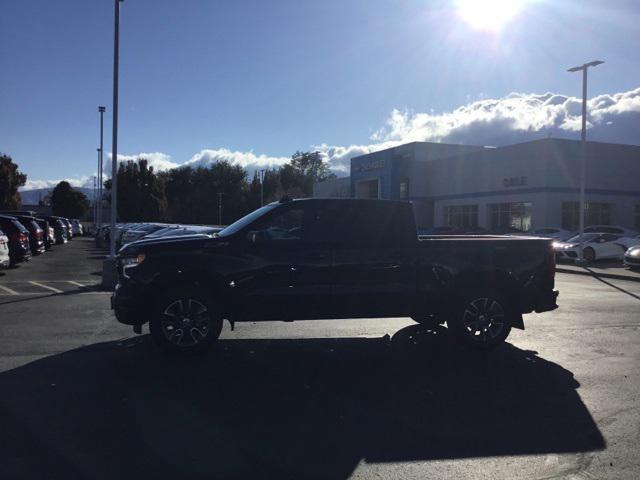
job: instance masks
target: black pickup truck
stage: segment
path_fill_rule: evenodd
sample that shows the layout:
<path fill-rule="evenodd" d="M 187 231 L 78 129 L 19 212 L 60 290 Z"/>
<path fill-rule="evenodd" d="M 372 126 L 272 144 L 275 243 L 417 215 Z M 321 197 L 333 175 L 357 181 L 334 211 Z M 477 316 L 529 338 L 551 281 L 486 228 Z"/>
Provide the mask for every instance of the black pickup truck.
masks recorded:
<path fill-rule="evenodd" d="M 449 330 L 463 342 L 479 348 L 492 348 L 505 340 L 512 328 L 524 328 L 522 313 L 555 310 L 558 292 L 554 290 L 555 259 L 550 240 L 537 238 L 489 236 L 417 236 L 412 203 L 395 201 L 348 199 L 301 199 L 276 202 L 260 208 L 229 226 L 212 238 L 187 238 L 133 242 L 120 250 L 117 261 L 119 282 L 111 300 L 117 319 L 140 333 L 142 324 L 149 322 L 152 336 L 159 345 L 172 351 L 202 351 L 218 338 L 225 318 L 232 323 L 243 321 L 389 317 L 406 316 L 425 324 L 447 323 Z"/>

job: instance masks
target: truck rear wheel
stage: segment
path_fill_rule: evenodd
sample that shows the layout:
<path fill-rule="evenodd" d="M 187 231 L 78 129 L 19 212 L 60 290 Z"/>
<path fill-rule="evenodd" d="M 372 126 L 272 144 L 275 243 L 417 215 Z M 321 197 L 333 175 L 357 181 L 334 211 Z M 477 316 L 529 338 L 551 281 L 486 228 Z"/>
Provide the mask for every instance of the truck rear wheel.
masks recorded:
<path fill-rule="evenodd" d="M 219 312 L 205 296 L 197 292 L 187 290 L 183 292 L 170 293 L 165 295 L 156 302 L 156 307 L 149 324 L 152 337 L 159 346 L 167 351 L 179 353 L 199 353 L 208 349 L 221 333 L 223 320 Z"/>
<path fill-rule="evenodd" d="M 455 336 L 467 345 L 474 348 L 486 350 L 494 348 L 505 341 L 511 330 L 513 313 L 509 304 L 499 295 L 493 292 L 478 292 L 465 296 L 462 300 L 453 310 L 451 317 L 448 321 L 448 327 Z"/>

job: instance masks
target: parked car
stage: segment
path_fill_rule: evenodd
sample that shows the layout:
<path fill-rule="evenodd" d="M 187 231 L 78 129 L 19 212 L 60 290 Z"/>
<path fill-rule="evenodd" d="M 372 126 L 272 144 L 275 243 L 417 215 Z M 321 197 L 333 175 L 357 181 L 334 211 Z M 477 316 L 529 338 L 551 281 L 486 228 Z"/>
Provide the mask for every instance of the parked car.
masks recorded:
<path fill-rule="evenodd" d="M 0 269 L 4 269 L 9 268 L 10 264 L 9 247 L 9 239 L 0 228 Z"/>
<path fill-rule="evenodd" d="M 168 226 L 164 224 L 159 224 L 151 223 L 139 225 L 134 228 L 128 229 L 123 235 L 121 239 L 121 246 L 143 238 L 147 235 L 151 234 L 167 227 Z"/>
<path fill-rule="evenodd" d="M 46 251 L 44 239 L 44 231 L 35 220 L 35 217 L 24 215 L 11 215 L 15 218 L 29 231 L 29 241 L 32 254 L 37 255 L 45 252 Z"/>
<path fill-rule="evenodd" d="M 583 236 L 583 253 L 585 260 L 592 262 L 598 259 L 622 259 L 626 248 L 618 242 L 623 236 L 609 233 L 585 233 Z M 557 255 L 558 259 L 574 259 L 579 258 L 580 235 L 576 235 L 565 242 L 554 242 L 553 247 Z"/>
<path fill-rule="evenodd" d="M 73 228 L 73 227 L 69 219 L 65 217 L 56 217 L 61 220 L 65 225 L 67 229 L 67 236 L 68 240 L 70 240 L 74 237 Z"/>
<path fill-rule="evenodd" d="M 53 227 L 50 225 L 48 220 L 40 218 L 35 218 L 35 221 L 40 227 L 43 231 L 43 235 L 44 245 L 46 250 L 50 250 L 55 243 L 55 235 Z"/>
<path fill-rule="evenodd" d="M 83 230 L 83 226 L 79 220 L 77 219 L 71 219 L 70 222 L 72 227 L 72 231 L 74 236 L 83 236 L 84 234 Z"/>
<path fill-rule="evenodd" d="M 628 237 L 624 237 L 619 240 L 619 243 L 623 245 L 627 249 L 637 245 L 640 245 L 640 234 Z"/>
<path fill-rule="evenodd" d="M 12 266 L 24 261 L 30 260 L 32 256 L 29 241 L 29 232 L 18 220 L 13 217 L 4 215 L 0 215 L 0 227 L 9 239 L 9 250 L 10 262 Z"/>
<path fill-rule="evenodd" d="M 551 238 L 555 240 L 564 241 L 574 236 L 576 232 L 569 231 L 564 229 L 553 227 L 546 227 L 535 229 L 528 233 L 529 235 L 534 236 L 545 238 Z"/>
<path fill-rule="evenodd" d="M 621 226 L 615 225 L 591 225 L 584 228 L 584 233 L 606 233 L 615 234 L 623 236 L 633 236 L 638 234 L 638 232 Z"/>
<path fill-rule="evenodd" d="M 633 269 L 640 269 L 640 245 L 636 245 L 626 250 L 624 257 L 624 263 L 628 268 Z"/>
<path fill-rule="evenodd" d="M 111 302 L 119 322 L 133 326 L 135 332 L 140 333 L 142 324 L 149 322 L 153 339 L 162 347 L 176 351 L 203 351 L 219 336 L 224 318 L 231 322 L 246 321 L 410 316 L 418 322 L 433 326 L 446 322 L 454 337 L 468 345 L 485 349 L 495 347 L 504 341 L 512 328 L 524 328 L 522 313 L 548 311 L 557 308 L 554 286 L 555 260 L 550 240 L 527 237 L 418 237 L 411 203 L 398 201 L 350 199 L 285 200 L 267 205 L 249 214 L 212 237 L 143 240 L 124 246 L 117 258 L 118 282 Z"/>
<path fill-rule="evenodd" d="M 68 230 L 67 226 L 59 217 L 51 216 L 41 216 L 50 223 L 54 231 L 55 244 L 63 244 L 68 242 Z"/>
<path fill-rule="evenodd" d="M 195 225 L 184 225 L 176 227 L 169 227 L 144 236 L 145 241 L 147 239 L 184 236 L 195 235 L 213 235 L 223 230 L 222 227 L 205 226 Z"/>

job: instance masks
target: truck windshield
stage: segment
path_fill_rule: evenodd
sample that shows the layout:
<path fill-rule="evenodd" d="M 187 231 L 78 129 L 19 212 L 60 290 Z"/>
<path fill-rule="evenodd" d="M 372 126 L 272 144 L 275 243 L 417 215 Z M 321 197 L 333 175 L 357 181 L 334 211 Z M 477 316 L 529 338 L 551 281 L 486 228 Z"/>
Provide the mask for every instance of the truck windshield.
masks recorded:
<path fill-rule="evenodd" d="M 241 218 L 232 224 L 228 226 L 218 233 L 218 236 L 222 237 L 227 236 L 234 234 L 246 226 L 250 224 L 255 220 L 260 217 L 272 210 L 278 206 L 278 204 L 270 204 L 262 207 Z"/>

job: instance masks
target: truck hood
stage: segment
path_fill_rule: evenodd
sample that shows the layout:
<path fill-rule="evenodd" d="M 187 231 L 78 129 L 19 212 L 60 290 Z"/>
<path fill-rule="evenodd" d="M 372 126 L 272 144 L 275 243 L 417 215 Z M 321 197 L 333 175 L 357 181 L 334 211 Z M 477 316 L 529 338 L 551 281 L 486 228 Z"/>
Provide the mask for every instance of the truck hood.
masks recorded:
<path fill-rule="evenodd" d="M 181 251 L 191 251 L 201 249 L 205 244 L 220 242 L 220 239 L 214 238 L 208 235 L 202 234 L 196 234 L 177 237 L 173 237 L 149 239 L 144 239 L 132 242 L 122 247 L 118 253 L 119 256 L 135 256 L 141 253 L 145 253 L 160 252 L 165 253 Z"/>

